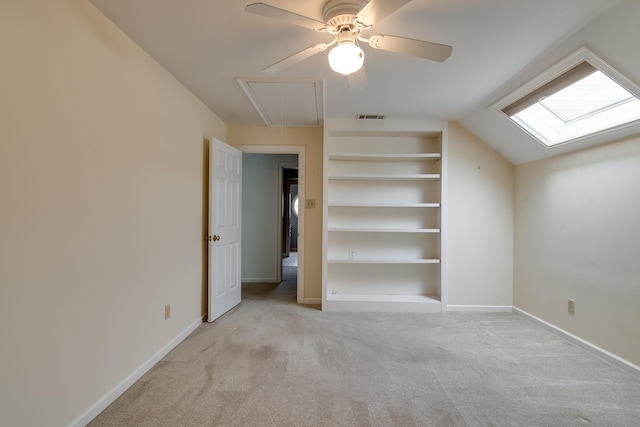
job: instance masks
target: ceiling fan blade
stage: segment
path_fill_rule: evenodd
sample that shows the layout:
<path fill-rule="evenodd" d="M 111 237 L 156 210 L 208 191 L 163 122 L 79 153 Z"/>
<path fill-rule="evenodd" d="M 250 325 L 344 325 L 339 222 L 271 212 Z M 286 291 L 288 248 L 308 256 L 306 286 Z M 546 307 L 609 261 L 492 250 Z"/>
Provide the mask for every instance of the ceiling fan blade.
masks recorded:
<path fill-rule="evenodd" d="M 246 6 L 244 11 L 254 14 L 285 22 L 318 31 L 324 31 L 326 27 L 325 23 L 279 8 L 263 3 L 254 3 Z"/>
<path fill-rule="evenodd" d="M 434 61 L 441 62 L 449 58 L 452 52 L 452 46 L 418 40 L 387 35 L 375 35 L 370 37 L 369 44 L 374 48 L 401 53 Z"/>
<path fill-rule="evenodd" d="M 406 4 L 412 0 L 370 0 L 360 11 L 356 16 L 356 21 L 362 24 L 366 27 L 369 27 L 374 25 L 388 16 L 392 14 Z"/>
<path fill-rule="evenodd" d="M 354 92 L 359 91 L 365 89 L 368 85 L 368 81 L 364 66 L 357 71 L 347 76 L 348 84 L 351 91 Z"/>
<path fill-rule="evenodd" d="M 324 43 L 321 43 L 303 50 L 292 55 L 267 67 L 262 70 L 262 73 L 267 74 L 274 74 L 294 64 L 312 56 L 323 51 L 327 49 L 328 45 Z"/>

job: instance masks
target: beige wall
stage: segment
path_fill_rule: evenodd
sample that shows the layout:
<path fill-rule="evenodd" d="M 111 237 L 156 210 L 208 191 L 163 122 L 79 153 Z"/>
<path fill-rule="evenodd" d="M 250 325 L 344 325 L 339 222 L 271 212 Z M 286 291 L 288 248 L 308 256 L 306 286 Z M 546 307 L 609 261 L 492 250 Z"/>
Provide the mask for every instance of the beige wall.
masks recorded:
<path fill-rule="evenodd" d="M 305 287 L 304 298 L 320 299 L 322 288 L 321 272 L 322 260 L 322 163 L 323 129 L 318 127 L 305 128 L 301 127 L 282 128 L 261 126 L 250 126 L 228 125 L 228 143 L 232 145 L 305 146 L 305 199 L 315 199 L 315 209 L 305 208 L 304 273 L 304 281 Z"/>
<path fill-rule="evenodd" d="M 640 366 L 640 311 L 637 306 L 640 298 L 640 136 L 619 142 L 567 155 L 517 166 L 516 174 L 515 278 L 514 301 L 515 306 L 631 362 Z M 568 298 L 575 299 L 576 315 L 570 315 L 567 310 Z"/>
<path fill-rule="evenodd" d="M 513 291 L 514 169 L 513 165 L 456 122 L 449 122 L 447 163 L 448 171 L 446 194 L 447 198 L 447 284 L 449 305 L 500 306 L 512 306 Z"/>
<path fill-rule="evenodd" d="M 226 125 L 85 0 L 12 0 L 0 2 L 0 304 L 0 426 L 63 426 L 71 423 L 186 328 L 200 318 L 203 280 L 203 213 L 204 139 L 211 136 L 226 140 Z M 171 303 L 171 320 L 164 321 L 164 305 Z"/>

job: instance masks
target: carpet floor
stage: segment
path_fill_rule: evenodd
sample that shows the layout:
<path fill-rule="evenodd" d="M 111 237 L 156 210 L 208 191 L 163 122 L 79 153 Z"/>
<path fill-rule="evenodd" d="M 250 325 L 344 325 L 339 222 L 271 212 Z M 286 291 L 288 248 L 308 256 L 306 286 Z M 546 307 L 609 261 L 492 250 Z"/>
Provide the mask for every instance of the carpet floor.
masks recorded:
<path fill-rule="evenodd" d="M 242 303 L 213 323 L 203 324 L 95 419 L 89 426 L 489 426 L 640 426 L 640 379 L 609 364 L 558 336 L 514 314 L 500 313 L 392 314 L 324 313 L 317 307 L 296 305 L 294 280 L 279 285 L 251 284 L 243 286 Z"/>

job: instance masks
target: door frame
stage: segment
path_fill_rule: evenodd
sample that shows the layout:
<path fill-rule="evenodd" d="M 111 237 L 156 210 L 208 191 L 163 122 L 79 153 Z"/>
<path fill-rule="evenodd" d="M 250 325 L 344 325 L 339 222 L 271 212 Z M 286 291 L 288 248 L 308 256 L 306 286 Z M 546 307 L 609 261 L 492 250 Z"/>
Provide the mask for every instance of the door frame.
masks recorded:
<path fill-rule="evenodd" d="M 305 146 L 260 145 L 235 145 L 234 147 L 247 154 L 298 154 L 298 196 L 301 201 L 305 201 Z M 297 286 L 297 303 L 303 304 L 305 296 L 304 276 L 305 254 L 305 230 L 305 208 L 304 203 L 299 204 L 298 225 L 299 234 L 298 239 L 298 263 Z M 279 219 L 277 222 L 278 237 L 277 241 L 279 269 L 280 272 L 282 262 L 282 249 L 281 245 L 282 227 L 282 222 L 278 214 Z M 279 167 L 279 177 L 278 188 L 282 188 L 282 167 Z"/>
<path fill-rule="evenodd" d="M 286 188 L 287 184 L 284 179 L 285 169 L 295 169 L 299 171 L 298 164 L 289 162 L 278 162 L 278 191 L 281 196 L 286 194 Z M 281 254 L 288 253 L 283 249 L 287 249 L 282 245 L 282 237 L 286 234 L 282 224 L 281 223 L 281 231 L 280 229 L 281 237 L 280 246 L 279 246 Z M 287 207 L 291 208 L 285 200 L 281 207 L 281 212 L 282 216 L 286 215 Z M 299 181 L 296 177 L 296 185 Z"/>

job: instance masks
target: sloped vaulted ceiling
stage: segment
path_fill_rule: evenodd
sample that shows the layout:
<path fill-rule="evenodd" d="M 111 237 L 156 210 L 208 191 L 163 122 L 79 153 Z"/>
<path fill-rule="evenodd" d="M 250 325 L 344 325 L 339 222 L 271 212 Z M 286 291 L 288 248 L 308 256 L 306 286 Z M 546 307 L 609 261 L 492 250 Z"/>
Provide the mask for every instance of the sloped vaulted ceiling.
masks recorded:
<path fill-rule="evenodd" d="M 451 58 L 441 63 L 363 47 L 368 86 L 360 91 L 350 91 L 346 78 L 330 70 L 325 51 L 281 71 L 276 77 L 284 79 L 309 79 L 323 82 L 322 101 L 324 117 L 354 118 L 358 114 L 382 114 L 389 118 L 458 120 L 513 162 L 521 162 L 543 157 L 549 153 L 525 146 L 531 144 L 527 137 L 504 127 L 500 121 L 487 113 L 487 106 L 499 94 L 538 68 L 538 64 L 550 61 L 581 39 L 590 40 L 598 35 L 576 35 L 585 24 L 596 26 L 604 18 L 615 35 L 605 38 L 634 36 L 638 41 L 637 24 L 629 21 L 639 14 L 640 1 L 632 0 L 606 0 L 413 0 L 374 26 L 375 33 L 389 34 L 453 45 Z M 244 12 L 244 7 L 251 1 L 215 0 L 89 0 L 225 121 L 230 124 L 264 124 L 262 118 L 236 79 L 240 77 L 259 79 L 264 77 L 259 70 L 275 62 L 312 45 L 330 40 L 329 35 Z M 322 21 L 323 0 L 269 0 L 268 4 Z M 614 23 L 618 17 L 630 25 L 626 29 Z M 609 40 L 599 50 L 608 49 Z"/>

